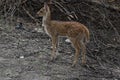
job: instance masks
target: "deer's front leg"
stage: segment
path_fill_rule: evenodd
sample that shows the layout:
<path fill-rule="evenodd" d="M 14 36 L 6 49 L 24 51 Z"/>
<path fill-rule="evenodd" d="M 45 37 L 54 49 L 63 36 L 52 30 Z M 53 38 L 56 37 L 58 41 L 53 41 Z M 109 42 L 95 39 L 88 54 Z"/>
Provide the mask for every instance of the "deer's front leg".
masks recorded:
<path fill-rule="evenodd" d="M 53 36 L 52 38 L 51 36 L 52 42 L 52 50 L 51 57 L 51 61 L 53 61 L 56 57 L 56 52 L 58 40 L 58 37 L 57 36 Z"/>

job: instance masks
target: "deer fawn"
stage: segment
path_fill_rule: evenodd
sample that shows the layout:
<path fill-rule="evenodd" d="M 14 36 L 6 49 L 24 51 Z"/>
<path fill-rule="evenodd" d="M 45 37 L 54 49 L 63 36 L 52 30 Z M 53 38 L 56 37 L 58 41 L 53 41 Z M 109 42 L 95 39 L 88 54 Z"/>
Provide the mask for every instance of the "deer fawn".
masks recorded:
<path fill-rule="evenodd" d="M 61 36 L 67 36 L 70 40 L 73 45 L 73 46 L 75 49 L 75 53 L 74 60 L 72 66 L 74 66 L 77 62 L 79 57 L 80 51 L 81 48 L 82 52 L 82 63 L 85 64 L 86 62 L 85 58 L 86 50 L 85 43 L 89 41 L 89 29 L 88 31 L 87 27 L 80 23 L 79 22 L 69 21 L 63 22 L 65 21 L 57 21 L 51 20 L 51 14 L 50 9 L 47 3 L 45 3 L 43 8 L 42 8 L 37 12 L 37 16 L 42 17 L 43 17 L 42 22 L 42 26 L 44 26 L 44 28 L 47 34 L 51 37 L 52 41 L 52 44 L 53 48 L 51 56 L 51 60 L 54 60 L 56 56 L 56 52 L 55 54 L 56 50 L 58 41 L 58 37 Z"/>

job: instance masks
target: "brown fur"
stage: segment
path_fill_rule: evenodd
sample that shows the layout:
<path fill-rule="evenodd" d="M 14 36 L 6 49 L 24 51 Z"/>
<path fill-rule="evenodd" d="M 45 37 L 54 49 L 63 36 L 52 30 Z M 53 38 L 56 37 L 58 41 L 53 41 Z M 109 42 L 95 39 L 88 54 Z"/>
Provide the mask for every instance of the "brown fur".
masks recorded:
<path fill-rule="evenodd" d="M 85 26 L 82 24 L 78 22 L 68 21 L 67 22 L 63 21 L 57 21 L 51 20 L 51 15 L 49 7 L 47 4 L 44 4 L 44 7 L 40 9 L 37 13 L 38 16 L 42 16 L 43 18 L 43 22 L 42 22 L 44 27 L 47 34 L 51 37 L 52 41 L 53 50 L 51 56 L 52 61 L 55 57 L 55 54 L 58 41 L 58 37 L 61 36 L 67 36 L 70 40 L 74 47 L 76 52 L 75 53 L 74 61 L 72 66 L 74 66 L 77 62 L 79 57 L 80 51 L 81 48 L 82 52 L 82 63 L 84 64 L 86 62 L 85 59 L 86 50 L 85 43 L 89 41 L 89 31 L 86 26 Z"/>

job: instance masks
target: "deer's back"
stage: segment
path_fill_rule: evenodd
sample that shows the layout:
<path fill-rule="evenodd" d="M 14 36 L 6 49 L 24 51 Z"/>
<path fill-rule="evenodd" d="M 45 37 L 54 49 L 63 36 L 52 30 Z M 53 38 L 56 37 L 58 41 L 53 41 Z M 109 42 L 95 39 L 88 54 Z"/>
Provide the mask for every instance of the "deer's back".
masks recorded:
<path fill-rule="evenodd" d="M 52 34 L 57 34 L 61 36 L 64 36 L 75 37 L 79 34 L 81 34 L 85 32 L 87 28 L 82 24 L 78 22 L 68 21 L 64 22 L 66 21 L 51 21 L 51 24 L 48 30 L 50 30 L 50 32 L 54 33 Z"/>

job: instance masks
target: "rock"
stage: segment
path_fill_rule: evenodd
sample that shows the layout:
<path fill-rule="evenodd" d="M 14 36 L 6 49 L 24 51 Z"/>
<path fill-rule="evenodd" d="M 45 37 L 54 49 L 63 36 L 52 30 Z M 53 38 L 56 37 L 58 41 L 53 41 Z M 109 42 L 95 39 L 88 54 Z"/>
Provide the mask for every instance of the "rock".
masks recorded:
<path fill-rule="evenodd" d="M 66 39 L 65 42 L 69 43 L 72 42 L 68 39 Z"/>
<path fill-rule="evenodd" d="M 25 56 L 20 56 L 21 59 L 25 58 L 23 57 Z"/>

